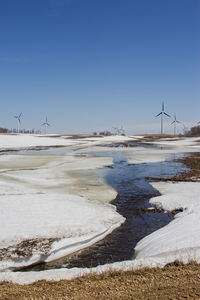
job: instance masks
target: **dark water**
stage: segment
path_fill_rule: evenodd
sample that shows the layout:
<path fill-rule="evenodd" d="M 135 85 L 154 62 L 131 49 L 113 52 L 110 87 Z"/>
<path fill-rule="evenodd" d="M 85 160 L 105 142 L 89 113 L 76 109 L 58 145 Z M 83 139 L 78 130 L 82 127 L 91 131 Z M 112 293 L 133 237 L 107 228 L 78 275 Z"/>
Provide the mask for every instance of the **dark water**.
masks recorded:
<path fill-rule="evenodd" d="M 125 141 L 123 142 L 115 142 L 108 144 L 100 144 L 96 146 L 98 147 L 102 147 L 119 148 L 125 148 L 129 147 L 129 148 L 133 147 L 137 147 L 152 148 L 150 149 L 155 148 L 160 148 L 160 145 L 141 142 L 138 143 L 138 141 Z"/>
<path fill-rule="evenodd" d="M 169 213 L 148 211 L 144 210 L 150 207 L 149 200 L 151 197 L 160 195 L 159 192 L 152 187 L 146 177 L 170 177 L 178 174 L 186 170 L 185 166 L 173 160 L 177 157 L 175 155 L 172 159 L 164 162 L 129 165 L 125 156 L 121 152 L 113 153 L 94 153 L 95 156 L 112 156 L 114 160 L 113 168 L 109 168 L 105 178 L 108 184 L 118 191 L 118 195 L 112 204 L 116 206 L 118 212 L 126 218 L 126 222 L 101 241 L 90 247 L 84 250 L 79 251 L 70 256 L 64 257 L 56 261 L 47 263 L 43 263 L 23 269 L 24 271 L 35 270 L 43 270 L 66 267 L 93 267 L 102 264 L 131 259 L 134 257 L 134 248 L 139 240 L 156 230 L 166 225 L 173 219 L 173 215 Z M 90 174 L 101 172 L 101 170 L 92 170 Z"/>

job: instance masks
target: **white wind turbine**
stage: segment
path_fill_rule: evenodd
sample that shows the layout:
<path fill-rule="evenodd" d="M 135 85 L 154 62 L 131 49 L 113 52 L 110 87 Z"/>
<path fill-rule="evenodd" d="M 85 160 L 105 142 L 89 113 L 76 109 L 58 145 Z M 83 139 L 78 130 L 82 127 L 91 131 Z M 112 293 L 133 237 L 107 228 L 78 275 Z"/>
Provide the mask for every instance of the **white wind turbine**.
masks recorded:
<path fill-rule="evenodd" d="M 115 133 L 113 134 L 117 135 L 118 133 L 118 128 L 116 127 L 111 127 L 114 129 Z"/>
<path fill-rule="evenodd" d="M 21 120 L 22 113 L 21 113 L 18 115 L 13 117 L 17 119 L 17 132 L 18 134 L 20 130 Z"/>
<path fill-rule="evenodd" d="M 41 125 L 45 126 L 45 135 L 47 132 L 47 127 L 51 125 L 48 123 L 47 116 L 46 119 L 44 123 Z"/>
<path fill-rule="evenodd" d="M 164 110 L 164 102 L 162 102 L 162 111 L 157 115 L 155 116 L 157 117 L 161 115 L 161 134 L 163 134 L 163 125 L 164 115 L 169 116 L 167 117 L 171 117 L 171 116 L 167 114 Z"/>
<path fill-rule="evenodd" d="M 177 123 L 181 123 L 181 122 L 177 120 L 176 115 L 174 115 L 174 120 L 171 124 L 171 125 L 174 124 L 174 135 L 176 135 L 176 127 Z"/>
<path fill-rule="evenodd" d="M 125 131 L 122 125 L 121 126 L 120 131 L 121 135 L 124 134 L 125 136 Z"/>
<path fill-rule="evenodd" d="M 116 127 L 112 127 L 114 130 L 115 131 L 115 135 L 120 135 L 125 134 L 125 131 L 122 125 L 121 124 L 121 128 Z"/>

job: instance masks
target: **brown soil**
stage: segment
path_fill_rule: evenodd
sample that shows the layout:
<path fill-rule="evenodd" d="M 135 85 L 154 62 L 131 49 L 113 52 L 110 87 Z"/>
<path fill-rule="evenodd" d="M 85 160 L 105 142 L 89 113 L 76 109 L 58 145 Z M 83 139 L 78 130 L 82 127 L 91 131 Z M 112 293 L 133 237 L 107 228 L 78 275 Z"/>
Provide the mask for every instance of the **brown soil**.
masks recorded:
<path fill-rule="evenodd" d="M 145 213 L 151 212 L 160 213 L 164 212 L 165 210 L 158 208 L 155 206 L 151 207 L 153 208 L 141 208 L 140 210 Z M 170 213 L 172 214 L 175 215 L 183 211 L 182 209 L 175 209 L 169 212 Z"/>
<path fill-rule="evenodd" d="M 177 264 L 172 264 L 165 267 L 164 268 L 144 269 L 136 271 L 120 272 L 110 272 L 100 275 L 92 275 L 68 281 L 67 280 L 63 280 L 56 282 L 39 281 L 33 284 L 27 285 L 18 285 L 6 282 L 0 284 L 0 299 L 5 300 L 9 299 L 14 300 L 32 299 L 37 300 L 43 299 L 76 300 L 85 300 L 100 299 L 98 300 L 111 299 L 115 300 L 122 299 L 200 299 L 200 265 L 193 263 L 187 265 Z"/>
<path fill-rule="evenodd" d="M 21 242 L 18 244 L 10 246 L 9 247 L 0 249 L 0 260 L 4 260 L 9 258 L 12 259 L 16 259 L 33 256 L 32 255 L 34 251 L 41 251 L 39 252 L 43 255 L 47 255 L 48 254 L 51 247 L 54 242 L 60 240 L 57 238 L 51 238 L 47 239 L 33 239 L 25 240 Z"/>

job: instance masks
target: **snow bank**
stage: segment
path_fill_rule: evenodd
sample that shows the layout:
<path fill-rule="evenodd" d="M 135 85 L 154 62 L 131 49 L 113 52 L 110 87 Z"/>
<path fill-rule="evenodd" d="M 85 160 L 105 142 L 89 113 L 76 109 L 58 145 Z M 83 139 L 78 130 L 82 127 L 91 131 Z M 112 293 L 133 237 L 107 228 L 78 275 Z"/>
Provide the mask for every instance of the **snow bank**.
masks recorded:
<path fill-rule="evenodd" d="M 200 248 L 191 248 L 187 249 L 183 249 L 179 251 L 168 253 L 165 255 L 158 255 L 154 257 L 150 257 L 139 259 L 108 264 L 92 268 L 74 268 L 70 269 L 64 268 L 44 271 L 16 272 L 0 272 L 0 281 L 10 281 L 14 283 L 21 284 L 29 284 L 41 280 L 57 281 L 62 280 L 71 280 L 71 279 L 87 275 L 96 274 L 101 274 L 105 272 L 114 271 L 127 271 L 136 270 L 147 267 L 151 268 L 156 267 L 164 267 L 168 262 L 172 262 L 177 259 L 185 264 L 191 261 L 195 261 L 200 264 Z"/>
<path fill-rule="evenodd" d="M 0 221 L 0 249 L 17 244 L 24 240 L 30 239 L 47 238 L 60 238 L 61 240 L 54 243 L 49 253 L 45 259 L 47 261 L 58 258 L 88 246 L 104 237 L 123 222 L 124 218 L 117 213 L 114 206 L 90 201 L 82 197 L 72 195 L 44 194 L 28 194 L 24 195 L 8 195 L 0 197 L 1 216 Z M 40 253 L 35 253 L 31 259 L 20 259 L 20 261 L 0 261 L 0 269 L 4 270 L 10 267 L 17 266 L 23 266 L 40 260 Z"/>
<path fill-rule="evenodd" d="M 162 195 L 151 199 L 150 203 L 165 210 L 183 209 L 183 212 L 178 213 L 173 221 L 172 221 L 166 226 L 158 230 L 141 240 L 137 245 L 135 249 L 137 258 L 141 258 L 158 255 L 162 253 L 175 252 L 184 249 L 188 249 L 198 247 L 200 247 L 200 184 L 193 182 L 183 182 L 177 183 L 157 182 L 152 184 Z"/>

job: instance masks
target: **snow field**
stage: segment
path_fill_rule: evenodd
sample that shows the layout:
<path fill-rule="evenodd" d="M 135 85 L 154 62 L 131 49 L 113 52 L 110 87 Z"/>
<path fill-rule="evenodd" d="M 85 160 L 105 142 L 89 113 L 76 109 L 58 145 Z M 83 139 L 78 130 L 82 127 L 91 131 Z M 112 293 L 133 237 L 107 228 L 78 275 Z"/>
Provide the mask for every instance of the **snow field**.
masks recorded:
<path fill-rule="evenodd" d="M 63 184 L 63 171 L 67 162 L 70 171 L 87 170 L 105 166 L 105 157 L 101 162 L 96 160 L 87 160 L 87 157 L 82 160 L 72 155 L 72 158 L 66 156 L 62 162 L 52 162 L 49 166 L 50 171 L 54 170 L 54 175 L 48 172 L 46 168 L 40 169 L 35 172 L 28 171 L 24 173 L 20 170 L 13 171 L 0 178 L 2 191 L 6 194 L 1 193 L 0 202 L 2 209 L 0 217 L 0 242 L 1 248 L 19 242 L 25 238 L 54 237 L 61 237 L 60 241 L 54 243 L 48 256 L 42 258 L 40 253 L 35 253 L 31 259 L 19 261 L 1 261 L 0 266 L 1 270 L 7 271 L 0 274 L 0 280 L 11 280 L 17 283 L 28 283 L 43 279 L 52 280 L 69 279 L 94 272 L 99 273 L 111 270 L 129 270 L 147 267 L 162 267 L 166 264 L 175 260 L 179 260 L 186 263 L 192 260 L 200 262 L 200 183 L 189 182 L 185 183 L 160 182 L 152 183 L 153 187 L 160 191 L 162 195 L 151 199 L 151 204 L 166 210 L 183 209 L 183 212 L 178 213 L 172 222 L 141 240 L 136 246 L 136 260 L 120 262 L 89 269 L 76 268 L 24 273 L 20 272 L 14 273 L 9 271 L 11 267 L 29 264 L 42 259 L 51 260 L 85 247 L 102 238 L 122 223 L 124 219 L 116 212 L 112 205 L 88 201 L 83 191 L 73 187 L 76 181 L 81 179 L 77 173 L 75 178 L 68 176 L 68 184 L 73 191 L 73 196 L 68 188 L 68 193 L 64 194 L 57 188 Z M 170 149 L 152 149 L 140 147 L 122 150 L 127 154 L 129 163 L 139 163 L 163 161 L 174 153 L 179 153 L 197 151 L 199 144 L 197 138 L 190 138 L 176 141 L 161 140 L 156 144 L 170 146 Z M 100 149 L 94 145 L 108 142 L 117 141 L 117 137 L 84 139 L 83 149 L 78 150 L 77 153 L 89 153 Z M 48 183 L 52 185 L 52 192 L 47 194 Z M 120 151 L 107 147 L 101 147 L 106 151 Z M 21 191 L 22 195 L 11 195 L 12 186 L 15 194 Z M 42 193 L 36 195 L 36 191 Z M 70 144 L 70 140 L 65 140 Z"/>

